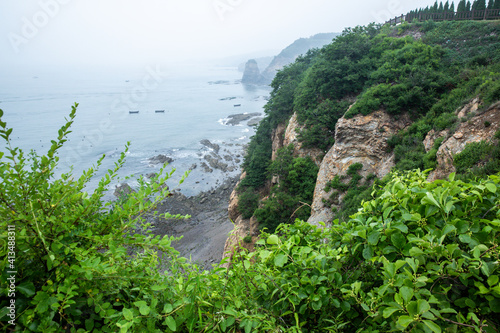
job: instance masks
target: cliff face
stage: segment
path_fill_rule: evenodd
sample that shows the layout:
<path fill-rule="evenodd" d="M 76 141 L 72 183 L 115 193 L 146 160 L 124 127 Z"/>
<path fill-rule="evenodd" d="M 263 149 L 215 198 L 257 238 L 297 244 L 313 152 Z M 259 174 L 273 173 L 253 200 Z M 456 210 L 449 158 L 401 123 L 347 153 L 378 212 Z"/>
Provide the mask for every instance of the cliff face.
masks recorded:
<path fill-rule="evenodd" d="M 440 146 L 436 155 L 438 165 L 436 169 L 429 175 L 428 180 L 433 181 L 437 179 L 444 179 L 451 173 L 456 171 L 453 163 L 455 155 L 463 151 L 465 147 L 468 143 L 484 141 L 490 142 L 500 127 L 500 102 L 498 102 L 482 112 L 478 112 L 481 105 L 479 100 L 475 99 L 458 112 L 459 120 L 475 112 L 479 113 L 466 121 L 461 122 L 454 134 L 449 137 L 447 132 L 443 132 L 438 135 L 446 138 Z M 425 140 L 430 141 L 434 133 L 430 133 Z"/>
<path fill-rule="evenodd" d="M 298 122 L 296 113 L 294 113 L 289 121 L 288 125 L 285 132 L 283 141 L 282 146 L 287 146 L 291 144 L 294 146 L 294 155 L 298 157 L 305 157 L 309 156 L 319 167 L 323 156 L 323 152 L 319 149 L 309 149 L 303 148 L 301 143 L 298 139 L 298 133 L 304 128 Z"/>
<path fill-rule="evenodd" d="M 329 199 L 330 194 L 324 190 L 328 182 L 338 176 L 345 175 L 350 165 L 357 163 L 361 163 L 363 167 L 359 174 L 365 177 L 374 173 L 379 179 L 389 173 L 394 164 L 394 155 L 387 152 L 387 139 L 410 124 L 408 116 L 401 116 L 397 119 L 382 111 L 378 111 L 366 116 L 358 115 L 350 119 L 341 118 L 336 125 L 335 144 L 326 155 L 321 163 L 316 184 L 312 206 L 312 212 L 308 222 L 316 225 L 320 222 L 331 223 L 333 219 L 333 213 L 331 207 L 326 207 L 323 201 Z"/>

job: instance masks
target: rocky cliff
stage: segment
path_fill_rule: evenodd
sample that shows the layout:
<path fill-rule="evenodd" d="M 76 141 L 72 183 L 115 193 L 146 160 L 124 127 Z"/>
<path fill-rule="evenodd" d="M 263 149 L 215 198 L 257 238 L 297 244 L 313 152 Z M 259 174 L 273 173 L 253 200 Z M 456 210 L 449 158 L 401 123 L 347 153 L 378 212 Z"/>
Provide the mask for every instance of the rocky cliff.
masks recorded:
<path fill-rule="evenodd" d="M 485 110 L 481 110 L 482 103 L 479 99 L 475 99 L 457 113 L 458 118 L 463 120 L 452 135 L 447 130 L 437 134 L 432 131 L 428 134 L 424 142 L 427 142 L 426 149 L 439 137 L 445 138 L 438 150 L 436 156 L 438 164 L 437 168 L 430 174 L 428 180 L 433 181 L 437 179 L 444 179 L 451 173 L 456 171 L 453 163 L 455 155 L 463 151 L 466 145 L 470 143 L 483 141 L 490 142 L 500 127 L 500 101 L 494 104 Z"/>
<path fill-rule="evenodd" d="M 401 116 L 397 119 L 382 111 L 377 111 L 366 116 L 358 115 L 350 119 L 342 118 L 337 122 L 334 145 L 326 155 L 322 161 L 318 175 L 312 206 L 312 213 L 308 222 L 316 225 L 320 222 L 331 223 L 333 219 L 332 207 L 325 204 L 331 194 L 325 191 L 327 183 L 336 176 L 345 175 L 350 165 L 360 162 L 363 166 L 359 174 L 365 177 L 372 173 L 380 179 L 387 174 L 394 165 L 394 154 L 388 152 L 387 139 L 410 124 L 409 117 Z M 338 198 L 337 203 L 342 199 Z"/>
<path fill-rule="evenodd" d="M 302 143 L 298 140 L 298 135 L 303 128 L 303 125 L 300 125 L 297 119 L 297 115 L 295 112 L 290 119 L 286 128 L 284 135 L 283 142 L 281 146 L 287 146 L 292 144 L 294 148 L 294 152 L 295 156 L 301 157 L 305 157 L 309 156 L 319 167 L 324 154 L 321 150 L 316 148 L 308 149 L 302 147 Z"/>
<path fill-rule="evenodd" d="M 336 123 L 335 138 L 335 143 L 321 161 L 322 154 L 319 150 L 303 148 L 298 140 L 297 135 L 301 128 L 295 113 L 286 124 L 281 124 L 272 132 L 272 140 L 273 160 L 275 159 L 277 150 L 290 144 L 294 146 L 295 155 L 300 157 L 311 156 L 320 166 L 315 189 L 311 215 L 307 222 L 316 225 L 324 221 L 327 225 L 332 223 L 334 215 L 331 203 L 331 192 L 326 191 L 327 184 L 337 176 L 345 176 L 350 166 L 356 163 L 361 163 L 363 167 L 359 172 L 360 176 L 366 177 L 372 174 L 378 178 L 382 178 L 389 173 L 394 166 L 394 154 L 388 150 L 388 139 L 412 124 L 408 115 L 391 116 L 384 111 L 380 110 L 367 115 L 357 115 L 349 119 L 343 117 Z M 500 128 L 500 101 L 487 109 L 482 109 L 481 101 L 475 99 L 457 112 L 457 116 L 463 120 L 453 133 L 448 130 L 437 133 L 431 130 L 423 142 L 428 152 L 432 148 L 436 139 L 445 137 L 436 154 L 438 163 L 436 170 L 430 174 L 429 180 L 444 178 L 454 171 L 453 162 L 453 156 L 461 152 L 469 142 L 491 141 L 496 133 Z M 226 256 L 231 257 L 234 250 L 240 246 L 251 250 L 258 234 L 258 224 L 255 218 L 246 220 L 241 217 L 237 209 L 238 198 L 237 191 L 232 192 L 228 211 L 230 219 L 235 222 L 235 228 L 225 245 Z M 333 209 L 337 207 L 342 203 L 342 193 L 334 201 Z M 241 240 L 246 236 L 252 236 L 252 242 L 246 243 Z M 262 198 L 268 194 L 269 186 L 261 194 Z M 278 179 L 273 179 L 270 183 L 276 183 Z"/>

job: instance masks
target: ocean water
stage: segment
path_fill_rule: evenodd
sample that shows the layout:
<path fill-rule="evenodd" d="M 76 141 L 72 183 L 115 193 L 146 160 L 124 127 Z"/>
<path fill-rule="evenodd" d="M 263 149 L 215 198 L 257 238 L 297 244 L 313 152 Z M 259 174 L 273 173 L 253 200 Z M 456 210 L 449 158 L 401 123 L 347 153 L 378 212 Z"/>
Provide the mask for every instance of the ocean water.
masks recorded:
<path fill-rule="evenodd" d="M 160 154 L 166 155 L 174 160 L 165 171 L 176 170 L 168 185 L 174 189 L 184 172 L 194 167 L 186 181 L 177 188 L 188 196 L 213 188 L 225 177 L 237 175 L 240 170 L 234 158 L 242 159 L 242 150 L 255 130 L 245 121 L 236 126 L 226 125 L 229 115 L 243 113 L 262 113 L 271 88 L 263 86 L 245 86 L 240 83 L 241 74 L 235 67 L 185 66 L 147 66 L 139 70 L 89 70 L 78 72 L 66 70 L 48 70 L 5 73 L 0 76 L 0 107 L 4 112 L 3 119 L 12 130 L 12 144 L 26 151 L 33 149 L 40 154 L 46 153 L 50 146 L 50 141 L 56 139 L 58 129 L 64 124 L 73 104 L 79 103 L 71 134 L 59 154 L 60 159 L 58 173 L 68 172 L 72 166 L 74 175 L 78 176 L 85 170 L 93 166 L 100 156 L 106 155 L 102 167 L 87 188 L 89 192 L 93 190 L 101 176 L 112 167 L 127 143 L 131 142 L 125 165 L 118 174 L 122 178 L 113 184 L 111 189 L 128 176 L 135 176 L 125 181 L 134 187 L 136 183 L 133 178 L 158 171 L 160 166 L 151 164 L 149 159 Z M 199 142 L 205 138 L 221 147 L 219 154 L 228 158 L 224 162 L 234 167 L 233 171 L 224 173 L 216 169 L 211 172 L 205 172 L 201 165 L 205 161 L 204 156 L 211 153 L 210 149 Z M 4 150 L 5 142 L 1 142 L 0 150 Z M 111 190 L 106 199 L 112 199 Z M 165 110 L 161 114 L 155 110 Z M 133 114 L 128 111 L 140 111 Z"/>

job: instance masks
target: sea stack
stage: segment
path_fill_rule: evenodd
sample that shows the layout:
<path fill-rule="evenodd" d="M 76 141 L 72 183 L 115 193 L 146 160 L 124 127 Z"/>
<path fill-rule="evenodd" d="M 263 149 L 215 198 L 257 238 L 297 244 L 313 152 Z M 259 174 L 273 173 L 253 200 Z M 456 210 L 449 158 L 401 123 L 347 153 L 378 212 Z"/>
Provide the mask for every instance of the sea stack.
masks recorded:
<path fill-rule="evenodd" d="M 242 80 L 242 83 L 247 84 L 260 84 L 262 81 L 262 77 L 257 63 L 255 59 L 251 59 L 245 64 L 245 69 Z"/>

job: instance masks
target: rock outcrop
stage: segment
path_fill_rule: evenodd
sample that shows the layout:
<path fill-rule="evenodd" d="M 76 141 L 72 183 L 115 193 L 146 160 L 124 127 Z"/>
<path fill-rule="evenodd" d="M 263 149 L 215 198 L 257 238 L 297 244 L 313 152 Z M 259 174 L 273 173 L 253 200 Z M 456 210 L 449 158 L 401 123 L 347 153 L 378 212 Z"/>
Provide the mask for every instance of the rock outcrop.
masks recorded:
<path fill-rule="evenodd" d="M 243 219 L 238 210 L 238 197 L 237 188 L 246 175 L 245 171 L 241 176 L 239 181 L 235 186 L 233 191 L 230 196 L 228 210 L 229 219 L 234 222 L 234 228 L 225 242 L 223 258 L 230 258 L 223 266 L 228 267 L 231 260 L 235 252 L 241 248 L 245 248 L 251 251 L 253 250 L 255 241 L 257 240 L 258 232 L 258 223 L 255 218 L 249 219 Z M 243 239 L 248 236 L 252 238 L 245 242 Z"/>
<path fill-rule="evenodd" d="M 438 165 L 436 169 L 429 175 L 428 180 L 433 181 L 437 179 L 444 179 L 451 173 L 456 171 L 453 163 L 455 155 L 463 151 L 466 145 L 473 142 L 485 141 L 490 142 L 500 127 L 500 101 L 490 107 L 485 112 L 480 112 L 476 115 L 471 117 L 468 121 L 461 122 L 455 133 L 445 140 L 440 146 L 436 155 Z M 467 117 L 469 113 L 478 111 L 481 103 L 477 100 L 474 100 L 458 112 L 459 118 Z"/>
<path fill-rule="evenodd" d="M 319 167 L 322 157 L 325 154 L 319 149 L 307 149 L 303 148 L 301 143 L 298 139 L 298 133 L 302 130 L 303 126 L 300 125 L 297 119 L 297 115 L 295 112 L 290 119 L 284 135 L 284 139 L 282 145 L 285 146 L 292 144 L 294 148 L 294 155 L 298 157 L 305 157 L 309 156 Z"/>
<path fill-rule="evenodd" d="M 370 174 L 374 174 L 380 178 L 389 173 L 394 164 L 394 154 L 387 152 L 387 139 L 410 124 L 409 117 L 401 115 L 396 119 L 383 111 L 377 111 L 366 116 L 358 115 L 350 119 L 341 118 L 336 125 L 335 144 L 325 156 L 320 166 L 312 206 L 312 213 L 308 222 L 316 225 L 320 222 L 331 223 L 333 219 L 333 213 L 331 207 L 326 207 L 323 201 L 329 199 L 330 194 L 325 191 L 325 185 L 337 175 L 345 175 L 350 165 L 357 163 L 361 163 L 363 167 L 359 174 L 365 177 Z"/>
<path fill-rule="evenodd" d="M 253 58 L 246 63 L 244 72 L 242 80 L 242 83 L 247 84 L 260 84 L 263 82 L 263 78 L 261 75 L 257 62 Z"/>

